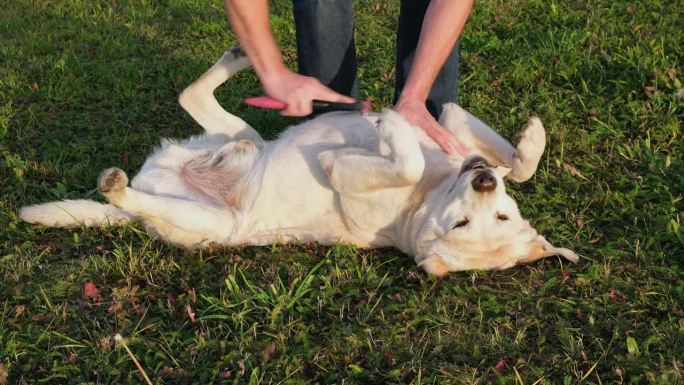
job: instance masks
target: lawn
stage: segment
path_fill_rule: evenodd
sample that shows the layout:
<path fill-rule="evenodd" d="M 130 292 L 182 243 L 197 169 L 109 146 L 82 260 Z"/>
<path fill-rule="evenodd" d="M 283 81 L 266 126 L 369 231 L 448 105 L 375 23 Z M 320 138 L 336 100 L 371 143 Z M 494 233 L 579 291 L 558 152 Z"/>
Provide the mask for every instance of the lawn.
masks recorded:
<path fill-rule="evenodd" d="M 459 103 L 512 140 L 529 115 L 538 115 L 547 127 L 548 145 L 538 172 L 530 182 L 507 186 L 524 213 L 550 241 L 578 251 L 582 259 L 574 266 L 556 257 L 504 271 L 455 273 L 440 282 L 420 272 L 410 258 L 393 249 L 368 251 L 345 245 L 330 247 L 309 244 L 263 247 L 223 247 L 189 252 L 154 239 L 137 226 L 65 230 L 26 225 L 15 214 L 22 205 L 64 198 L 99 198 L 94 186 L 100 170 L 116 165 L 133 174 L 162 137 L 187 137 L 201 130 L 177 105 L 177 94 L 235 43 L 220 1 L 181 0 L 97 1 L 11 0 L 0 6 L 0 384 L 140 384 L 144 381 L 130 356 L 113 338 L 119 332 L 155 384 L 485 384 L 684 384 L 684 142 L 681 137 L 684 112 L 684 5 L 683 1 L 560 1 L 478 0 L 462 37 Z M 355 1 L 362 92 L 378 108 L 391 105 L 394 32 L 399 1 Z M 254 74 L 244 72 L 217 93 L 223 105 L 272 138 L 296 120 L 243 106 L 241 98 L 262 94 Z M 288 62 L 295 65 L 294 31 L 289 1 L 271 2 L 273 26 Z"/>

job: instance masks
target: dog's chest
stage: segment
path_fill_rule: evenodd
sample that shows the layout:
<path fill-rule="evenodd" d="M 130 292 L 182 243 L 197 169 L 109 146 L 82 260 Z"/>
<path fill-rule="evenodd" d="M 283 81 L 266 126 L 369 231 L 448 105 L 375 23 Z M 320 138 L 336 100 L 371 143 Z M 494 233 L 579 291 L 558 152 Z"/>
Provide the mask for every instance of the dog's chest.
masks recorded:
<path fill-rule="evenodd" d="M 375 247 L 394 246 L 396 236 L 402 225 L 401 221 L 407 209 L 407 204 L 414 188 L 413 186 L 403 188 L 385 189 L 375 192 L 351 196 L 341 195 L 339 199 L 342 218 L 349 231 L 369 245 Z"/>

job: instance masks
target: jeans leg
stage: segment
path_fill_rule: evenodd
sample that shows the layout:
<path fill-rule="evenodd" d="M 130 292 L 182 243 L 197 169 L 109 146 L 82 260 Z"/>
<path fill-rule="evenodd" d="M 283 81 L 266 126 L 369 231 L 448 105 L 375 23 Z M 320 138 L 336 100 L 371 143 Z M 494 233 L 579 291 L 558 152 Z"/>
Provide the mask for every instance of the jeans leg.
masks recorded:
<path fill-rule="evenodd" d="M 410 73 L 423 22 L 430 0 L 401 0 L 401 5 L 397 35 L 397 44 L 395 98 L 396 103 Z M 450 102 L 456 102 L 459 71 L 458 42 L 447 58 L 431 89 L 426 102 L 426 106 L 432 115 L 437 119 L 441 113 L 443 104 Z"/>
<path fill-rule="evenodd" d="M 357 66 L 354 37 L 353 6 L 351 0 L 293 0 L 293 8 L 296 30 L 299 72 L 304 75 L 315 77 L 332 89 L 342 94 L 358 98 Z"/>

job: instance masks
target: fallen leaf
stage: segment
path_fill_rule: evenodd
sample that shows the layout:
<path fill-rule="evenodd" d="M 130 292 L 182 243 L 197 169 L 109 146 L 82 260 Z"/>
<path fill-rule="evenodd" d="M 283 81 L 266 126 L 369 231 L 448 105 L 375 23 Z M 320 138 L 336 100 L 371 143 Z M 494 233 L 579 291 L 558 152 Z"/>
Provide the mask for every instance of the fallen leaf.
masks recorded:
<path fill-rule="evenodd" d="M 35 313 L 37 314 L 33 314 L 31 318 L 32 321 L 42 321 L 46 319 L 47 317 L 48 316 L 44 313 Z"/>
<path fill-rule="evenodd" d="M 186 306 L 186 311 L 192 323 L 195 323 L 195 315 L 196 315 L 193 310 L 191 304 L 188 303 Z"/>
<path fill-rule="evenodd" d="M 566 270 L 561 273 L 561 281 L 564 282 L 570 277 L 571 273 L 571 272 Z"/>
<path fill-rule="evenodd" d="M 166 301 L 167 299 L 167 305 L 170 310 L 172 310 L 175 308 L 176 304 L 176 300 L 172 293 L 169 292 L 168 291 Z"/>
<path fill-rule="evenodd" d="M 618 297 L 619 293 L 618 292 L 615 288 L 611 288 L 610 295 L 611 300 L 616 301 Z"/>
<path fill-rule="evenodd" d="M 348 367 L 352 373 L 352 374 L 356 375 L 360 375 L 364 371 L 363 367 L 360 366 L 355 364 L 349 364 Z"/>
<path fill-rule="evenodd" d="M 0 363 L 0 385 L 4 385 L 7 384 L 7 381 L 9 373 L 7 368 L 6 367 L 3 363 Z"/>
<path fill-rule="evenodd" d="M 25 310 L 25 306 L 23 305 L 17 305 L 15 309 L 15 318 L 18 318 Z"/>
<path fill-rule="evenodd" d="M 654 86 L 646 85 L 648 86 L 644 86 L 643 89 L 644 91 L 649 97 L 653 95 L 655 91 L 655 87 Z"/>
<path fill-rule="evenodd" d="M 137 301 L 137 297 L 132 297 L 131 302 L 135 311 L 140 315 L 144 314 L 146 310 L 146 308 L 141 304 Z"/>
<path fill-rule="evenodd" d="M 565 163 L 563 165 L 563 169 L 569 172 L 572 176 L 577 177 L 584 180 L 587 180 L 587 178 L 580 173 L 575 167 L 569 164 Z"/>
<path fill-rule="evenodd" d="M 120 311 L 123 309 L 123 306 L 121 302 L 116 301 L 109 306 L 107 310 L 108 313 L 114 316 Z"/>
<path fill-rule="evenodd" d="M 668 76 L 671 79 L 669 80 L 675 81 L 676 77 L 676 70 L 673 68 L 669 68 L 667 72 Z"/>
<path fill-rule="evenodd" d="M 638 346 L 636 340 L 632 337 L 627 337 L 626 339 L 626 343 L 629 355 L 633 356 L 637 356 L 639 355 L 639 351 Z"/>
<path fill-rule="evenodd" d="M 196 292 L 194 288 L 193 288 L 189 290 L 188 289 L 188 294 L 191 300 L 191 302 L 193 305 L 196 301 Z"/>
<path fill-rule="evenodd" d="M 276 346 L 274 343 L 270 343 L 262 352 L 262 357 L 264 361 L 267 361 L 275 354 L 276 350 Z"/>
<path fill-rule="evenodd" d="M 99 302 L 103 300 L 100 291 L 94 283 L 90 282 L 86 282 L 84 285 L 84 293 L 87 297 Z"/>
<path fill-rule="evenodd" d="M 506 362 L 502 357 L 497 363 L 494 368 L 497 370 L 499 370 L 503 369 L 506 363 Z"/>

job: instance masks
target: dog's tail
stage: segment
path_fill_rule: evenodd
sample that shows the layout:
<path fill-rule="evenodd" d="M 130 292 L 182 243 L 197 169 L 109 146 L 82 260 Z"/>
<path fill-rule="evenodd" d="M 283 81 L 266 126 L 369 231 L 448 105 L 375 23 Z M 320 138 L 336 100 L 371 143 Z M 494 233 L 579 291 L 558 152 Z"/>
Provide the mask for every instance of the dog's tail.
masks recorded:
<path fill-rule="evenodd" d="M 50 227 L 75 227 L 84 226 L 88 227 L 114 225 L 124 225 L 134 220 L 134 216 L 127 212 L 109 204 L 105 204 L 90 200 L 69 200 L 57 201 L 35 205 L 22 207 L 19 211 L 19 215 L 21 219 L 29 223 L 36 224 L 41 224 Z"/>

